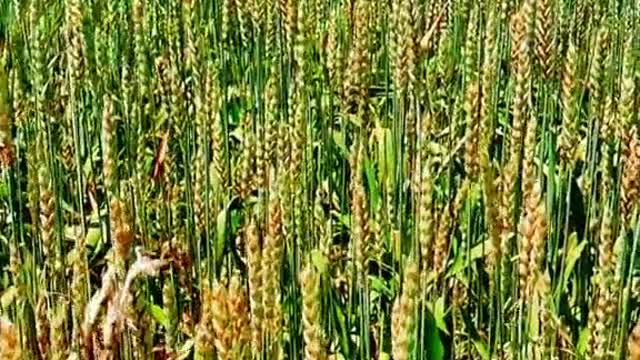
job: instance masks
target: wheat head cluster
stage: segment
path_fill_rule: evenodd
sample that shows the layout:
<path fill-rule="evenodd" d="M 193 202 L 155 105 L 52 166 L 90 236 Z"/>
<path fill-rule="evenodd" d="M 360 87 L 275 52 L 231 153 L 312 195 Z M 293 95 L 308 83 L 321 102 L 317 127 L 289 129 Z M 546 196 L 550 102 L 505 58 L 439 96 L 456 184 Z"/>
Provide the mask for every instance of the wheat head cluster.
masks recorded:
<path fill-rule="evenodd" d="M 218 360 L 548 360 L 640 360 L 640 117 L 640 1 L 629 0 L 0 0 L 0 360 Z"/>

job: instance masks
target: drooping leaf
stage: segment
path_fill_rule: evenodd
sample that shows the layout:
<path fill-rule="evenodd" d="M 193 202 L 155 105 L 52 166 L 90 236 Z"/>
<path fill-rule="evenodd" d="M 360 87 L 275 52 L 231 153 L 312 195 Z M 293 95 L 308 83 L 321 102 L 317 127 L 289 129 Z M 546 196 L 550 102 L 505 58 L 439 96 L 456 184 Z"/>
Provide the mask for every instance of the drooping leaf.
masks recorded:
<path fill-rule="evenodd" d="M 378 293 L 382 294 L 387 297 L 391 298 L 393 295 L 393 291 L 382 278 L 375 276 L 369 276 L 369 278 L 371 286 L 371 290 Z"/>
<path fill-rule="evenodd" d="M 577 233 L 572 232 L 568 239 L 567 250 L 567 254 L 565 262 L 565 269 L 562 281 L 557 291 L 562 291 L 567 288 L 570 277 L 577 262 L 582 255 L 582 253 L 588 243 L 585 240 L 578 244 L 578 240 Z"/>
<path fill-rule="evenodd" d="M 490 359 L 490 355 L 488 347 L 485 341 L 482 340 L 475 337 L 472 341 L 476 350 L 483 360 L 488 360 Z"/>
<path fill-rule="evenodd" d="M 482 241 L 475 246 L 470 250 L 470 258 L 468 262 L 466 261 L 467 253 L 465 252 L 458 252 L 455 257 L 454 261 L 447 274 L 447 277 L 455 276 L 460 273 L 465 269 L 466 264 L 482 258 L 484 254 L 489 253 L 492 249 L 491 240 L 487 239 Z"/>
<path fill-rule="evenodd" d="M 165 328 L 169 326 L 169 322 L 168 317 L 166 312 L 163 308 L 158 305 L 154 304 L 149 304 L 147 307 L 148 312 L 155 321 L 160 324 Z"/>
<path fill-rule="evenodd" d="M 440 296 L 436 301 L 433 307 L 433 314 L 436 326 L 439 330 L 444 332 L 445 334 L 449 335 L 445 318 L 448 312 L 448 311 L 445 307 L 445 301 L 444 296 Z"/>

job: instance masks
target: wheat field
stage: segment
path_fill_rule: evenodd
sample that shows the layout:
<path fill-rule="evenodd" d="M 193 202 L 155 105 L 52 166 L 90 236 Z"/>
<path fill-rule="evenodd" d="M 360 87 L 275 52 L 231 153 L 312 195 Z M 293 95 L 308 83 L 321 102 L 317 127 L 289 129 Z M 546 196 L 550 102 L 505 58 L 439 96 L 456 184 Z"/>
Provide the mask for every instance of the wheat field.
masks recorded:
<path fill-rule="evenodd" d="M 640 192 L 640 2 L 631 0 L 0 0 L 0 360 L 254 359 L 259 360 L 545 360 L 549 359 L 640 360 L 640 223 L 637 216 Z"/>

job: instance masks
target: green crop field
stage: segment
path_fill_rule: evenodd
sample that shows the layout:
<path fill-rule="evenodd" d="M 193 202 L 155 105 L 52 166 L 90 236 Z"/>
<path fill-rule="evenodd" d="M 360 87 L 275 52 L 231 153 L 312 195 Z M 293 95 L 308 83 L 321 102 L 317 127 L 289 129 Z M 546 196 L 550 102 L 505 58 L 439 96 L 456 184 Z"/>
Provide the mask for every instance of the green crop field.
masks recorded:
<path fill-rule="evenodd" d="M 370 360 L 640 360 L 640 125 L 640 2 L 636 0 L 0 0 L 0 360 Z"/>

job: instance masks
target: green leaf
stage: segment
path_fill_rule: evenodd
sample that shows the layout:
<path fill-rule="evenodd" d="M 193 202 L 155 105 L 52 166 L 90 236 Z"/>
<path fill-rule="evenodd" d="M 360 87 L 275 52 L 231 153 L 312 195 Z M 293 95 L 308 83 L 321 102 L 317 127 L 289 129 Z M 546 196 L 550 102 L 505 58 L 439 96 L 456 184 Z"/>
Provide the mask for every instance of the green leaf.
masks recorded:
<path fill-rule="evenodd" d="M 222 253 L 224 250 L 224 244 L 227 237 L 227 209 L 224 209 L 218 213 L 218 217 L 216 221 L 216 264 L 222 259 Z"/>
<path fill-rule="evenodd" d="M 586 327 L 580 331 L 580 333 L 577 344 L 576 349 L 578 355 L 583 356 L 585 355 L 587 349 L 590 330 Z"/>
<path fill-rule="evenodd" d="M 93 158 L 92 156 L 88 156 L 85 161 L 83 165 L 83 171 L 86 176 L 90 176 L 88 175 L 92 173 L 93 164 L 92 159 L 98 157 L 98 149 L 97 146 L 93 152 Z"/>
<path fill-rule="evenodd" d="M 329 261 L 328 260 L 321 251 L 316 249 L 311 252 L 311 261 L 318 271 L 322 274 L 326 273 L 329 265 Z"/>
<path fill-rule="evenodd" d="M 101 232 L 100 228 L 92 227 L 90 227 L 87 231 L 86 240 L 86 244 L 91 247 L 96 247 L 98 243 L 100 243 L 102 238 L 101 236 Z"/>
<path fill-rule="evenodd" d="M 362 127 L 362 120 L 360 116 L 349 115 L 345 117 L 347 118 L 346 119 L 357 127 Z"/>
<path fill-rule="evenodd" d="M 436 321 L 433 315 L 430 311 L 425 311 L 424 316 L 425 316 L 424 327 L 425 330 L 424 335 L 424 339 L 425 349 L 428 355 L 426 359 L 433 360 L 443 360 L 445 351 L 440 337 Z"/>
<path fill-rule="evenodd" d="M 448 152 L 447 148 L 436 142 L 429 142 L 427 146 L 428 146 L 429 152 L 435 155 L 442 155 Z"/>
<path fill-rule="evenodd" d="M 341 306 L 332 306 L 335 310 L 335 314 L 340 332 L 341 338 L 341 346 L 348 359 L 349 357 L 349 351 L 350 347 L 349 342 L 349 337 L 347 329 L 345 320 L 345 316 L 340 307 Z"/>
<path fill-rule="evenodd" d="M 148 311 L 152 318 L 158 323 L 162 325 L 162 326 L 166 328 L 169 326 L 169 322 L 168 317 L 165 310 L 161 307 L 155 304 L 149 304 L 147 308 Z"/>
<path fill-rule="evenodd" d="M 573 232 L 569 237 L 567 247 L 566 265 L 562 282 L 557 290 L 557 291 L 561 291 L 567 288 L 570 276 L 575 266 L 587 244 L 587 241 L 582 241 L 579 245 L 578 242 L 577 233 Z"/>
<path fill-rule="evenodd" d="M 227 223 L 228 205 L 218 213 L 216 224 L 216 232 L 215 255 L 215 260 L 216 264 L 220 263 L 224 251 L 226 239 L 227 231 Z"/>
<path fill-rule="evenodd" d="M 433 307 L 433 314 L 435 322 L 437 328 L 444 332 L 445 334 L 449 335 L 449 331 L 448 331 L 445 319 L 446 315 L 448 311 L 445 307 L 445 300 L 443 296 L 440 296 L 436 301 Z"/>
<path fill-rule="evenodd" d="M 490 358 L 490 353 L 488 349 L 488 347 L 485 341 L 476 338 L 472 340 L 477 351 L 483 360 L 489 360 Z"/>
<path fill-rule="evenodd" d="M 344 139 L 341 132 L 339 131 L 334 131 L 332 132 L 333 140 L 334 142 L 339 149 L 342 154 L 342 156 L 347 156 L 349 152 L 346 147 Z"/>
<path fill-rule="evenodd" d="M 376 159 L 378 171 L 378 179 L 380 183 L 383 183 L 389 171 L 386 166 L 385 157 L 385 149 L 384 145 L 385 129 L 381 128 L 377 128 L 373 130 L 373 136 L 376 140 Z"/>
<path fill-rule="evenodd" d="M 393 174 L 394 165 L 393 148 L 391 138 L 391 133 L 390 129 L 378 127 L 379 128 L 374 129 L 373 134 L 377 141 L 376 152 L 376 159 L 378 171 L 378 183 L 381 185 L 390 180 L 390 184 L 392 184 L 394 179 Z"/>
<path fill-rule="evenodd" d="M 372 162 L 367 158 L 364 163 L 365 174 L 367 179 L 367 183 L 369 191 L 370 200 L 372 205 L 374 209 L 379 205 L 381 200 L 380 197 L 380 193 L 378 184 L 376 180 L 375 173 Z"/>
<path fill-rule="evenodd" d="M 351 219 L 350 214 L 346 213 L 348 214 L 337 214 L 338 218 L 340 223 L 348 229 L 351 229 Z"/>
<path fill-rule="evenodd" d="M 9 198 L 9 190 L 6 182 L 4 181 L 0 181 L 0 198 L 4 200 Z"/>
<path fill-rule="evenodd" d="M 232 210 L 234 211 L 231 211 L 229 224 L 232 231 L 236 231 L 235 230 L 240 228 L 242 223 L 242 218 L 240 212 L 236 210 Z"/>
<path fill-rule="evenodd" d="M 384 147 L 386 168 L 388 172 L 387 175 L 389 183 L 391 187 L 395 186 L 395 177 L 393 171 L 395 168 L 395 153 L 393 145 L 392 136 L 391 132 L 388 128 L 385 133 L 384 142 Z"/>
<path fill-rule="evenodd" d="M 375 276 L 369 276 L 370 281 L 371 285 L 371 290 L 378 293 L 383 294 L 387 297 L 389 298 L 393 297 L 393 292 L 392 290 L 382 278 Z"/>
<path fill-rule="evenodd" d="M 483 242 L 481 242 L 472 248 L 470 252 L 470 262 L 472 262 L 481 258 L 488 253 L 492 251 L 492 246 L 491 242 L 487 239 Z"/>
<path fill-rule="evenodd" d="M 486 254 L 490 252 L 492 248 L 491 241 L 487 239 L 474 246 L 470 251 L 470 256 L 469 263 L 482 258 Z M 455 276 L 456 275 L 463 271 L 467 263 L 466 258 L 466 252 L 461 252 L 459 251 L 456 255 L 454 262 L 447 273 L 447 277 Z"/>

